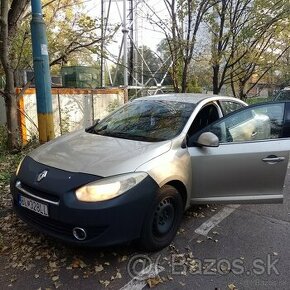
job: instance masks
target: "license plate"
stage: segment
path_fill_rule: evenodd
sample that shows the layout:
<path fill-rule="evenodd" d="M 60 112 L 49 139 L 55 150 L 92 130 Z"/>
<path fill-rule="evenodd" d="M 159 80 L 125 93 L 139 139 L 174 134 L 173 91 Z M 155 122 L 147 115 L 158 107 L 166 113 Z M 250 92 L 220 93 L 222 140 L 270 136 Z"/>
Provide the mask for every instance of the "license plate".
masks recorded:
<path fill-rule="evenodd" d="M 21 195 L 19 197 L 19 205 L 22 207 L 26 208 L 39 214 L 47 217 L 49 216 L 48 211 L 48 207 L 47 205 L 31 199 Z"/>

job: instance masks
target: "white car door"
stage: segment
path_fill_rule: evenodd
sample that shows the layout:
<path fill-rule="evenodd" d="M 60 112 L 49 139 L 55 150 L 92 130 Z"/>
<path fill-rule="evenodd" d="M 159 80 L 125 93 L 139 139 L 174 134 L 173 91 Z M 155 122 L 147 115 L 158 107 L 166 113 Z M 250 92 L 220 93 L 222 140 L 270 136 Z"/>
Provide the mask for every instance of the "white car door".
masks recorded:
<path fill-rule="evenodd" d="M 282 190 L 289 160 L 290 140 L 289 124 L 290 120 L 290 103 L 281 102 L 277 103 L 269 103 L 251 106 L 228 115 L 203 129 L 203 130 L 189 137 L 188 146 L 188 151 L 191 157 L 192 173 L 192 202 L 197 203 L 228 202 L 232 203 L 251 202 L 249 203 L 262 202 L 266 203 L 273 202 L 283 202 L 283 197 Z M 200 135 L 206 132 L 210 132 L 214 134 L 219 138 L 218 147 L 202 146 L 198 143 Z"/>

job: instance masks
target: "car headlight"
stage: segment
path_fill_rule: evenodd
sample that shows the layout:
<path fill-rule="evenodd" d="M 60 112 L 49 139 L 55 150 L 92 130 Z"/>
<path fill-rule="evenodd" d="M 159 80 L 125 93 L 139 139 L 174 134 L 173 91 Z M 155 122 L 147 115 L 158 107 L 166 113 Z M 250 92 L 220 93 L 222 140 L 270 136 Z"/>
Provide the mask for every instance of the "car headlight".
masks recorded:
<path fill-rule="evenodd" d="M 18 166 L 16 170 L 16 176 L 18 176 L 22 163 L 24 159 L 23 157 L 21 161 L 20 161 Z"/>
<path fill-rule="evenodd" d="M 147 173 L 142 172 L 136 173 L 130 173 L 102 179 L 98 181 L 90 183 L 76 190 L 76 196 L 79 201 L 90 202 L 94 202 L 103 201 L 115 198 L 135 186 L 147 177 Z"/>

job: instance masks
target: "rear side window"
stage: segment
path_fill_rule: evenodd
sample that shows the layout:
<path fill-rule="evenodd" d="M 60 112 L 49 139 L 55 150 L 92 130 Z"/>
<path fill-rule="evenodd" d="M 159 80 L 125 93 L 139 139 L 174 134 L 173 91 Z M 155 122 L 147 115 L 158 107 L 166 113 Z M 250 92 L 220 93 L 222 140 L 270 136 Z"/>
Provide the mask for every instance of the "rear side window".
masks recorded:
<path fill-rule="evenodd" d="M 275 101 L 279 101 L 290 100 L 290 89 L 288 88 L 287 90 L 283 90 L 278 93 L 275 98 Z"/>
<path fill-rule="evenodd" d="M 228 114 L 240 109 L 244 107 L 244 105 L 240 103 L 231 101 L 220 101 L 220 105 L 222 109 L 222 111 L 224 116 L 228 115 Z"/>

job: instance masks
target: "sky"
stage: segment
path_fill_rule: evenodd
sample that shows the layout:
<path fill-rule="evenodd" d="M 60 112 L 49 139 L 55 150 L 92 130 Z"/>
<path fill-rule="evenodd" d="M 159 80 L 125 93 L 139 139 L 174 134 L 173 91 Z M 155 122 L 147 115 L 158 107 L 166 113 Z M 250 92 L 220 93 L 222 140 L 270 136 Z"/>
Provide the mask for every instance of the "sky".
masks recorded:
<path fill-rule="evenodd" d="M 137 1 L 140 2 L 137 7 L 138 36 L 135 40 L 139 46 L 145 45 L 149 47 L 155 51 L 158 44 L 164 37 L 163 33 L 147 21 L 145 15 L 147 10 L 146 5 L 141 3 L 143 1 Z M 108 23 L 112 26 L 122 23 L 123 13 L 123 1 L 121 0 L 117 1 L 113 0 L 112 1 Z M 86 2 L 85 9 L 91 17 L 101 17 L 101 1 L 95 1 L 91 0 Z M 166 9 L 162 1 L 147 0 L 146 4 L 150 5 L 158 15 L 165 17 L 166 13 Z M 107 46 L 108 49 L 115 54 L 118 54 L 122 39 L 121 27 L 114 37 L 114 42 Z M 105 9 L 108 10 L 108 1 L 105 1 Z M 127 6 L 128 9 L 128 3 Z"/>

